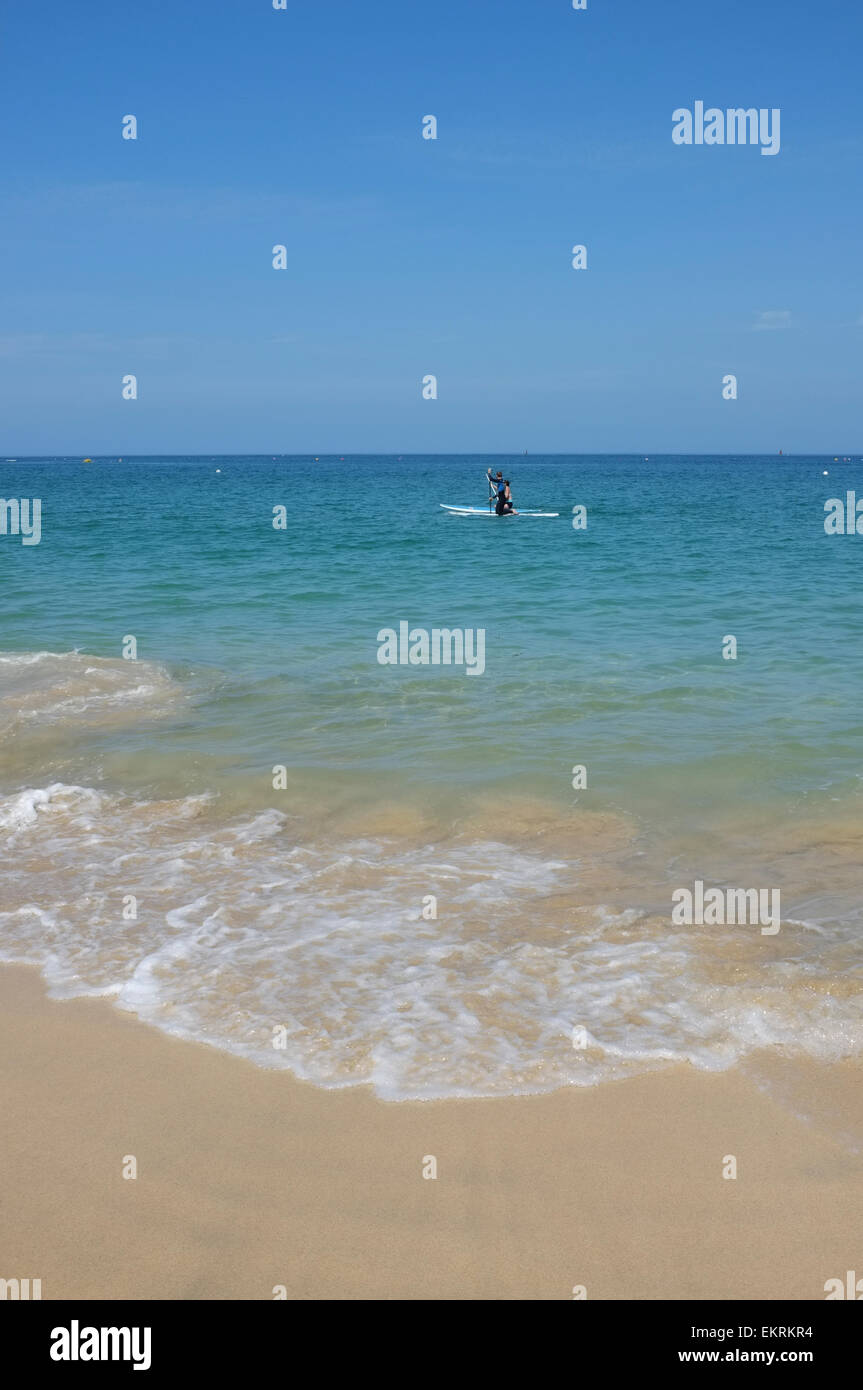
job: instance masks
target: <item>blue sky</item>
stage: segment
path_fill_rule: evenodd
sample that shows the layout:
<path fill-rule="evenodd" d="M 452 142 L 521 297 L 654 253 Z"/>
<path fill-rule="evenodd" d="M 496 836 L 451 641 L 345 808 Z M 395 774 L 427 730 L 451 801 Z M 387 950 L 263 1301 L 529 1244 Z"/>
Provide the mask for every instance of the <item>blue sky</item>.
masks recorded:
<path fill-rule="evenodd" d="M 844 0 L 656 0 L 591 0 L 577 13 L 566 0 L 289 0 L 286 12 L 266 0 L 88 0 L 82 5 L 51 1 L 7 8 L 2 36 L 3 187 L 0 311 L 0 454 L 388 452 L 860 452 L 863 350 L 863 126 L 859 112 L 860 9 Z M 678 147 L 671 142 L 672 110 L 695 104 L 781 108 L 781 153 L 765 158 L 756 147 Z M 122 401 L 121 378 L 136 373 L 140 399 Z M 573 244 L 588 245 L 588 270 L 571 269 Z M 134 113 L 140 138 L 121 140 L 121 118 Z M 721 399 L 724 374 L 738 376 L 738 400 Z M 438 141 L 420 138 L 425 114 L 439 119 Z M 422 377 L 437 375 L 439 399 L 422 400 Z M 288 270 L 272 269 L 274 244 L 288 247 Z"/>

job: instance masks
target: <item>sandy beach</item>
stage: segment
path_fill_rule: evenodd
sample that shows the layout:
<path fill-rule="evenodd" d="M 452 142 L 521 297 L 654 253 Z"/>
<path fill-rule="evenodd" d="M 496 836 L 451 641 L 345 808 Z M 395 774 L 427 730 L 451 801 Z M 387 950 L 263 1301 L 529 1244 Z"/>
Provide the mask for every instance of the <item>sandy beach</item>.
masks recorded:
<path fill-rule="evenodd" d="M 125 1361 L 125 1369 L 246 1377 L 268 1334 L 279 1356 L 288 1324 L 259 1307 L 268 1301 L 590 1301 L 577 1347 L 611 1368 L 799 1360 L 840 1370 L 851 1321 L 815 1304 L 863 1300 L 863 476 L 857 73 L 863 10 L 846 5 L 698 6 L 599 3 L 406 5 L 11 5 L 4 26 L 4 313 L 0 347 L 0 1301 L 46 1303 L 16 1312 L 12 1351 L 26 1364 Z"/>
<path fill-rule="evenodd" d="M 0 1024 L 4 1277 L 41 1278 L 43 1299 L 271 1299 L 280 1284 L 289 1299 L 570 1299 L 579 1284 L 591 1299 L 824 1299 L 824 1281 L 858 1265 L 862 1161 L 813 1122 L 800 1120 L 738 1074 L 706 1075 L 686 1067 L 614 1084 L 533 1098 L 388 1104 L 364 1090 L 323 1091 L 199 1045 L 161 1035 L 101 1000 L 50 1001 L 34 969 L 7 967 L 0 972 Z M 852 1126 L 852 1097 L 860 1108 L 859 1067 L 830 1068 Z M 737 1180 L 721 1177 L 726 1155 L 737 1157 Z M 422 1178 L 427 1155 L 437 1159 L 437 1179 Z M 121 1176 L 128 1155 L 137 1158 L 137 1179 Z"/>

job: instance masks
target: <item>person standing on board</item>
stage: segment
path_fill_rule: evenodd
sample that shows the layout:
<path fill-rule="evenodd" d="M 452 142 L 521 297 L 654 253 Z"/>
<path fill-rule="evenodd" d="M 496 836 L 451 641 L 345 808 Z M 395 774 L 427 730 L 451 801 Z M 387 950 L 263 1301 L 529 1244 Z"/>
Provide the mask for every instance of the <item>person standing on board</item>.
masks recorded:
<path fill-rule="evenodd" d="M 487 477 L 489 485 L 490 493 L 489 501 L 500 501 L 505 489 L 505 484 L 501 470 L 498 470 L 496 477 L 492 475 L 492 468 L 487 469 Z"/>

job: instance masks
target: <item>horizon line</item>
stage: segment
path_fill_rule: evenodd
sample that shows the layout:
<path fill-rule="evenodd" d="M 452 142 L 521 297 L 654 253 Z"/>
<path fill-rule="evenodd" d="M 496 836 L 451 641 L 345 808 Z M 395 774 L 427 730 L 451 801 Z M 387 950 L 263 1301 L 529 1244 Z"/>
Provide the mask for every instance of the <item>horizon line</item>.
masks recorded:
<path fill-rule="evenodd" d="M 151 452 L 121 455 L 113 451 L 81 456 L 81 451 L 63 454 L 42 453 L 0 457 L 0 463 L 46 460 L 70 460 L 91 461 L 112 460 L 123 461 L 165 459 L 228 459 L 249 458 L 334 460 L 343 461 L 349 458 L 390 458 L 398 460 L 414 458 L 599 458 L 617 457 L 650 459 L 657 458 L 828 458 L 837 461 L 854 461 L 854 451 L 849 455 L 831 455 L 827 452 L 811 451 L 796 452 L 782 451 L 769 452 L 659 451 L 643 456 L 640 451 L 535 451 L 478 452 L 474 451 L 414 451 L 406 452 L 361 450 L 340 455 L 330 451 L 314 456 L 307 450 L 273 455 L 267 451 L 246 453 L 237 452 L 221 453 L 210 452 L 192 453 L 181 451 L 162 453 Z M 863 461 L 862 451 L 857 460 Z"/>

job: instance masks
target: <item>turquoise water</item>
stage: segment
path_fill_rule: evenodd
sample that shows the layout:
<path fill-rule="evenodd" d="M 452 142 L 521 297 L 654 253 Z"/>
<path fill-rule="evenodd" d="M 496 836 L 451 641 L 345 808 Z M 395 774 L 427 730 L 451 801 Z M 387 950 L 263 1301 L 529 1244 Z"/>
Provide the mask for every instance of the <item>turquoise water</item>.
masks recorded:
<path fill-rule="evenodd" d="M 764 1044 L 826 1057 L 857 1055 L 860 998 L 847 996 L 849 962 L 857 931 L 863 654 L 859 537 L 824 534 L 824 501 L 859 486 L 860 458 L 354 457 L 0 461 L 2 496 L 42 498 L 41 544 L 0 536 L 3 599 L 0 635 L 0 784 L 12 859 L 23 873 L 5 921 L 7 958 L 38 960 L 56 992 L 108 992 L 155 1023 L 328 1084 L 374 1083 L 382 1095 L 490 1094 L 595 1080 L 672 1059 L 724 1067 Z M 726 952 L 668 934 L 668 892 L 700 875 L 722 883 L 780 885 L 791 926 L 774 943 L 732 934 Z M 413 627 L 485 630 L 485 669 L 379 665 L 377 633 L 403 621 Z M 449 517 L 438 503 L 483 505 L 488 465 L 511 477 L 516 506 L 561 512 L 558 519 Z M 114 921 L 127 870 L 121 846 L 136 844 L 128 876 L 153 909 L 137 937 Z M 284 1053 L 265 1041 L 288 997 L 293 1021 Z M 393 1021 L 407 950 L 420 983 Z M 596 1047 L 574 1058 L 567 1032 L 585 1016 Z M 446 924 L 417 915 L 426 892 L 450 899 Z M 573 765 L 587 766 L 587 788 L 572 789 Z M 136 637 L 138 662 L 121 660 L 126 636 Z M 573 506 L 587 507 L 587 530 L 572 528 Z M 722 659 L 726 635 L 737 637 L 737 660 Z M 753 994 L 731 998 L 742 968 Z M 819 996 L 808 1033 L 798 1014 Z M 272 527 L 277 505 L 288 509 L 286 530 Z M 286 788 L 272 786 L 277 765 L 286 767 Z"/>
<path fill-rule="evenodd" d="M 437 503 L 483 504 L 486 458 L 200 459 L 109 461 L 50 460 L 1 465 L 5 495 L 43 498 L 43 539 L 37 548 L 2 539 L 4 649 L 69 651 L 119 658 L 124 635 L 137 636 L 138 656 L 198 677 L 196 717 L 169 733 L 172 754 L 195 752 L 202 790 L 228 770 L 254 775 L 256 768 L 280 761 L 344 777 L 373 775 L 423 786 L 508 782 L 553 796 L 567 796 L 572 763 L 587 763 L 597 802 L 645 805 L 670 795 L 679 806 L 708 805 L 718 796 L 754 799 L 852 792 L 858 781 L 863 634 L 857 537 L 827 537 L 823 528 L 823 501 L 855 485 L 862 464 L 810 458 L 517 458 L 490 461 L 514 478 L 516 504 L 561 511 L 557 521 L 449 517 Z M 446 668 L 388 668 L 376 664 L 377 631 L 405 619 L 413 626 L 486 629 L 486 671 L 476 679 Z M 575 503 L 588 507 L 588 530 L 574 531 L 568 518 Z M 737 662 L 721 659 L 722 638 L 730 632 L 739 640 Z M 287 531 L 273 530 L 272 507 L 289 508 Z"/>

